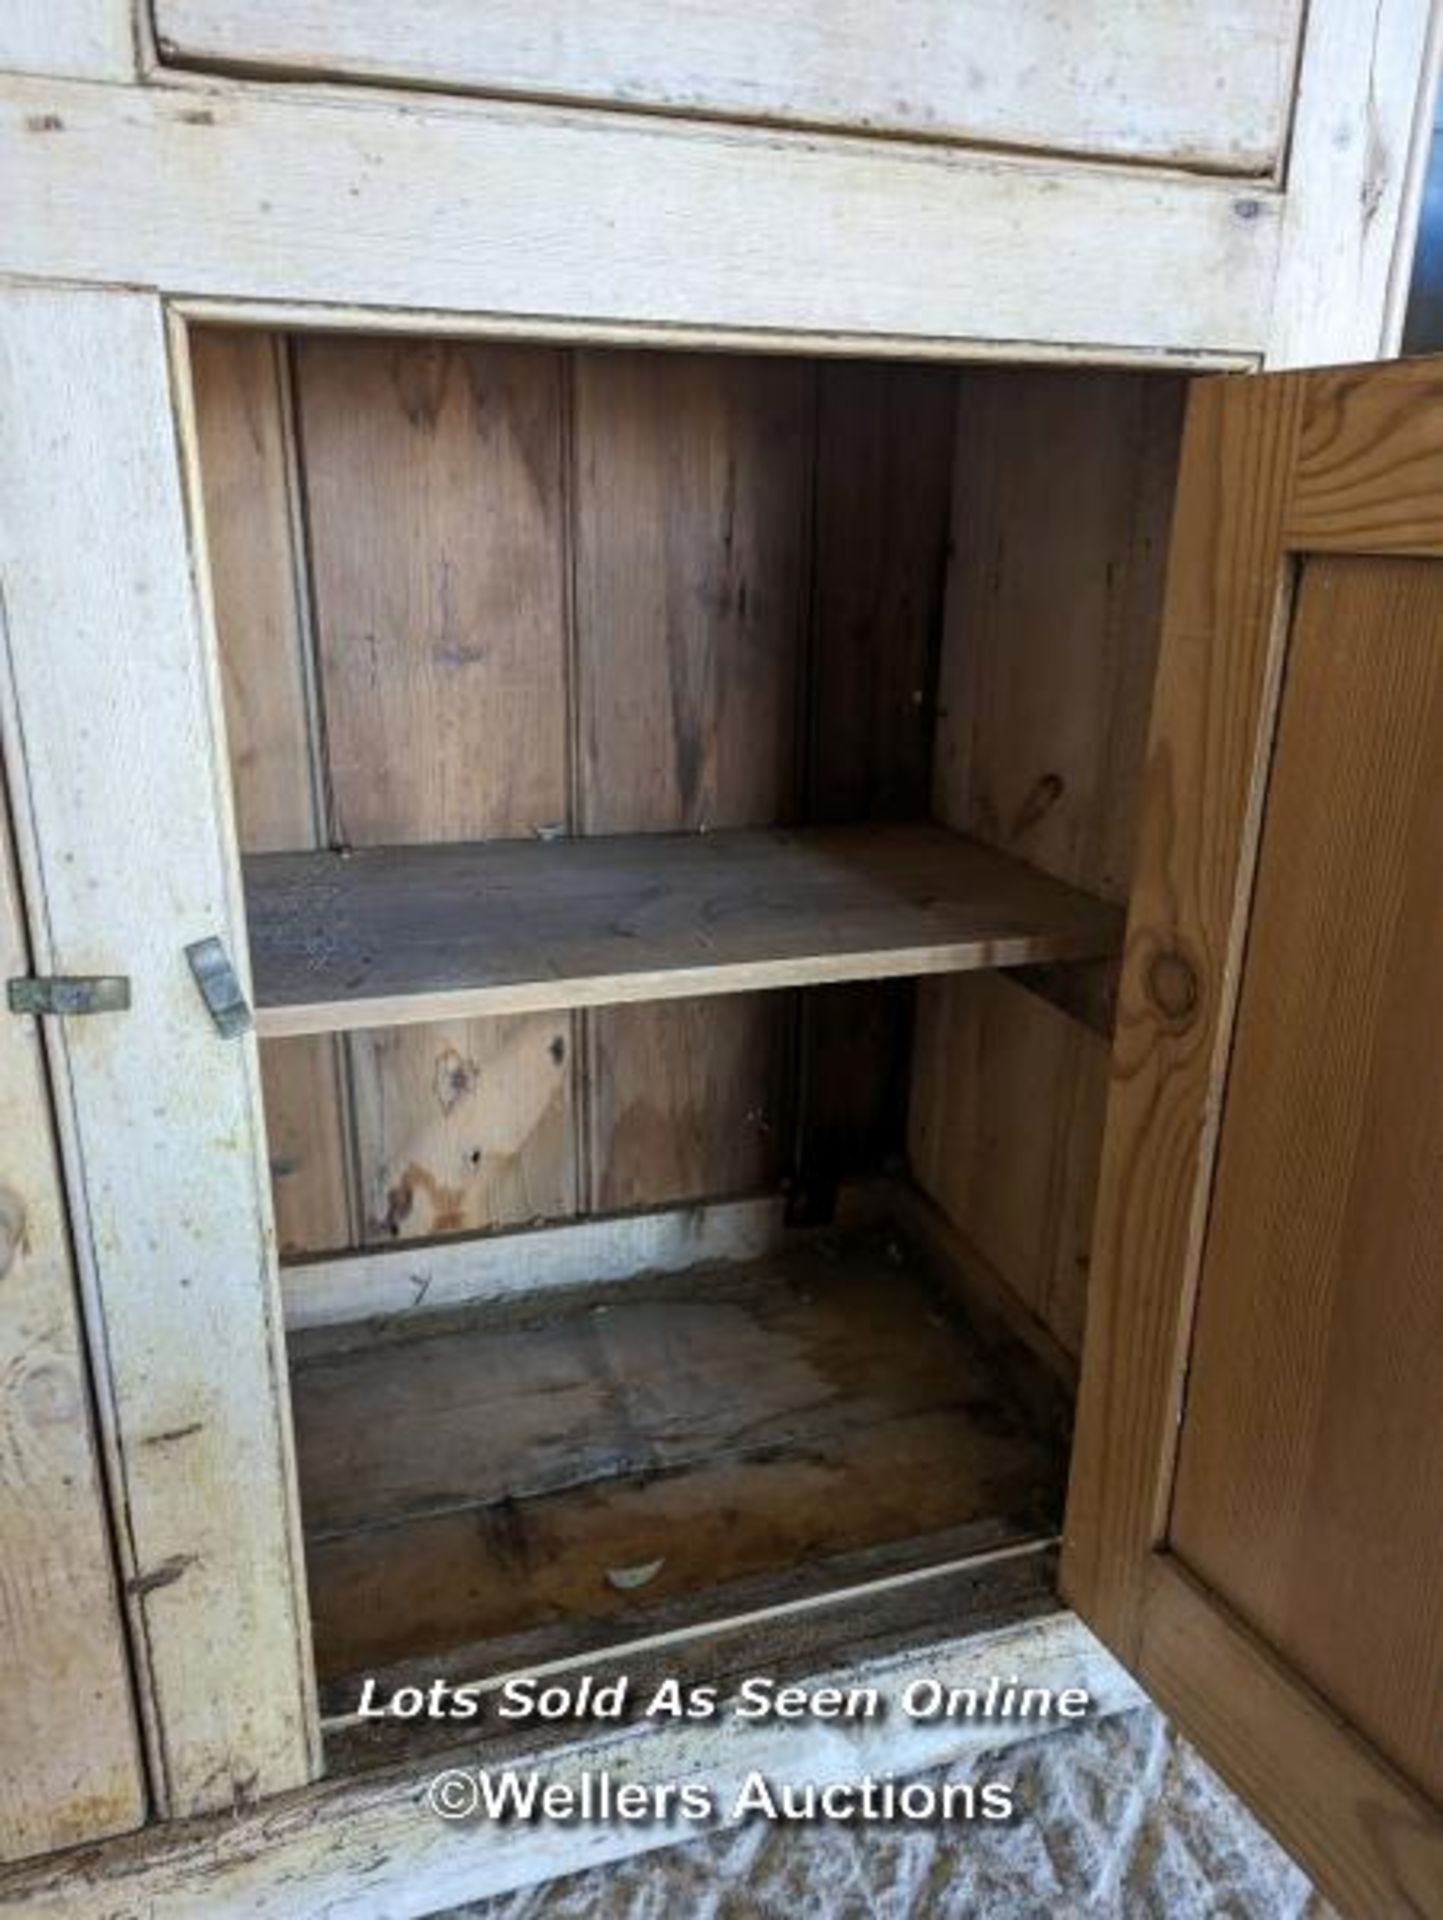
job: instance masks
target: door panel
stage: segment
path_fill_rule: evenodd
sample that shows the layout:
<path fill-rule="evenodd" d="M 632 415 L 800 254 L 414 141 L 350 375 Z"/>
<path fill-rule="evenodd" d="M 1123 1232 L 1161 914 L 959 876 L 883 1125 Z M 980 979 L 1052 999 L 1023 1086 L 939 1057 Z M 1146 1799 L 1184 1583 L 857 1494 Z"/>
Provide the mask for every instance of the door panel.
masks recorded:
<path fill-rule="evenodd" d="M 117 1596 L 37 1021 L 0 1009 L 0 1544 L 0 1860 L 9 1861 L 125 1831 L 141 1823 L 145 1804 L 124 1631 Z M 30 972 L 0 768 L 0 978 Z"/>
<path fill-rule="evenodd" d="M 1139 860 L 1124 964 L 1063 1575 L 1067 1595 L 1347 1912 L 1443 1914 L 1443 1052 L 1443 564 L 1443 489 L 1443 362 L 1199 384 L 1190 403 L 1167 597 Z"/>
<path fill-rule="evenodd" d="M 1436 1433 L 1443 1340 L 1443 956 L 1443 565 L 1419 560 L 1343 556 L 1306 562 L 1294 622 L 1199 1298 L 1171 1527 L 1173 1549 L 1409 1776 L 1443 1801 L 1443 1448 Z"/>

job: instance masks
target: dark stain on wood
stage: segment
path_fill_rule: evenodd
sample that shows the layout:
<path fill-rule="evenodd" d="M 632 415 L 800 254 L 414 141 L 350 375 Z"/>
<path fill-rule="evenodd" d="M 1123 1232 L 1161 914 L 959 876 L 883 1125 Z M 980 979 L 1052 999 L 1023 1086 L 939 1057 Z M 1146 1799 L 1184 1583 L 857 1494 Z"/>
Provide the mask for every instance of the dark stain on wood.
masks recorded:
<path fill-rule="evenodd" d="M 174 1555 L 149 1572 L 135 1574 L 126 1581 L 126 1591 L 137 1598 L 174 1584 L 181 1579 L 191 1566 L 197 1564 L 198 1555 L 183 1553 Z"/>
<path fill-rule="evenodd" d="M 438 1233 L 459 1230 L 465 1223 L 466 1196 L 463 1189 L 444 1184 L 426 1169 L 411 1161 L 387 1196 L 387 1207 L 382 1226 L 383 1231 L 392 1237 L 400 1237 L 416 1206 L 418 1195 L 428 1203 L 430 1209 L 424 1231 Z"/>

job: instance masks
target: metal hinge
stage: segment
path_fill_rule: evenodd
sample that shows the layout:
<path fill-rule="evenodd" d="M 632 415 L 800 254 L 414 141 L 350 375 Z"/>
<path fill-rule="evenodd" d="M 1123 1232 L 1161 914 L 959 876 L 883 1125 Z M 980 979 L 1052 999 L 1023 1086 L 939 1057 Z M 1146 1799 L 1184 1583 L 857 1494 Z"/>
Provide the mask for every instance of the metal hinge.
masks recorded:
<path fill-rule="evenodd" d="M 36 976 L 10 979 L 7 984 L 7 998 L 10 1011 L 15 1014 L 77 1016 L 128 1010 L 131 1004 L 131 984 L 128 976 Z"/>

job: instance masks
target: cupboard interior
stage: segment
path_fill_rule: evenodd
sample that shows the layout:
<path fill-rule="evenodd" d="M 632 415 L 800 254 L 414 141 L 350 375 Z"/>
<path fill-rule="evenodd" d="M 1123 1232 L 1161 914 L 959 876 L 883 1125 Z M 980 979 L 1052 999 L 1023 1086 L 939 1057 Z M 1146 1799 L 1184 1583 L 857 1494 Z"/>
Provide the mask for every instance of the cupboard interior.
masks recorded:
<path fill-rule="evenodd" d="M 196 423 L 237 827 L 243 855 L 319 1679 L 329 1711 L 344 1718 L 362 1672 L 476 1675 L 1045 1540 L 1058 1525 L 1105 1096 L 1111 970 L 1132 858 L 1185 379 L 1169 373 L 955 366 L 198 329 L 190 338 Z"/>

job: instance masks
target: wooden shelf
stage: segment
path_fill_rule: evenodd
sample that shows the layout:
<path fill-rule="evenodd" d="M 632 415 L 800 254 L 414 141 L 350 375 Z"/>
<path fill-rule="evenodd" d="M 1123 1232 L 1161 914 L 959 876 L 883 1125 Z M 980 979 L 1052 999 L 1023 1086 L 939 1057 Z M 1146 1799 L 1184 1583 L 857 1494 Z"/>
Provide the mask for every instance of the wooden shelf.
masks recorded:
<path fill-rule="evenodd" d="M 244 862 L 259 1032 L 276 1036 L 845 981 L 1095 958 L 1117 951 L 1123 929 L 1121 912 L 939 826 L 912 825 L 743 831 L 393 848 L 365 852 L 259 855 Z"/>

